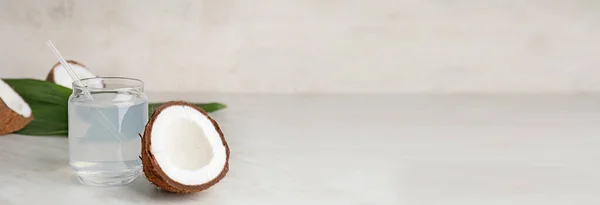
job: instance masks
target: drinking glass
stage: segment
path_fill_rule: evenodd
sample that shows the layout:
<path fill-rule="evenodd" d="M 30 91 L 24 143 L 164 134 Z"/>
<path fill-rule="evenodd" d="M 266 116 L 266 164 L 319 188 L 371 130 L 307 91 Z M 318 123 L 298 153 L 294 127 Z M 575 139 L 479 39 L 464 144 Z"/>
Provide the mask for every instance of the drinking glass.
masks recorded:
<path fill-rule="evenodd" d="M 141 140 L 138 134 L 142 134 L 148 119 L 148 100 L 143 90 L 144 83 L 137 79 L 121 77 L 94 77 L 80 80 L 83 86 L 73 83 L 73 91 L 68 102 L 68 131 L 69 153 L 69 164 L 81 183 L 88 185 L 97 185 L 101 186 L 126 184 L 132 182 L 140 173 L 142 165 L 139 157 L 141 150 Z"/>

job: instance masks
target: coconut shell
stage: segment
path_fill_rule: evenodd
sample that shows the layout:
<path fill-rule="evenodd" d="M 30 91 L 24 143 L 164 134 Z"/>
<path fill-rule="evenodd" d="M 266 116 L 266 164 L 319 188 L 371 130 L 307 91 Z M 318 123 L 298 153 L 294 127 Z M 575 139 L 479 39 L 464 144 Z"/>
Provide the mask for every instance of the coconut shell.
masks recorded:
<path fill-rule="evenodd" d="M 22 129 L 33 120 L 33 115 L 29 116 L 30 117 L 25 117 L 17 113 L 11 109 L 6 105 L 2 99 L 0 99 L 0 135 L 3 135 L 17 131 Z"/>
<path fill-rule="evenodd" d="M 51 69 L 46 78 L 46 82 L 47 81 L 55 83 L 54 72 L 54 71 L 56 67 L 62 65 L 60 64 L 62 63 L 58 62 L 52 66 Z M 67 63 L 76 65 L 80 66 L 89 70 L 86 66 L 81 63 L 78 62 L 73 60 L 67 60 Z"/>
<path fill-rule="evenodd" d="M 167 191 L 177 193 L 186 193 L 199 192 L 207 189 L 219 182 L 223 178 L 224 178 L 229 169 L 228 161 L 230 154 L 230 150 L 222 132 L 218 124 L 202 109 L 190 103 L 182 101 L 170 101 L 158 107 L 153 113 L 145 127 L 144 134 L 142 138 L 142 151 L 141 156 L 144 174 L 149 181 L 159 187 Z M 188 106 L 195 109 L 207 117 L 212 123 L 219 134 L 226 151 L 226 159 L 224 167 L 218 176 L 212 180 L 203 184 L 191 186 L 189 185 L 185 185 L 173 180 L 167 176 L 158 164 L 153 154 L 150 149 L 151 145 L 151 131 L 155 120 L 160 113 L 166 108 L 173 105 L 178 106 Z"/>

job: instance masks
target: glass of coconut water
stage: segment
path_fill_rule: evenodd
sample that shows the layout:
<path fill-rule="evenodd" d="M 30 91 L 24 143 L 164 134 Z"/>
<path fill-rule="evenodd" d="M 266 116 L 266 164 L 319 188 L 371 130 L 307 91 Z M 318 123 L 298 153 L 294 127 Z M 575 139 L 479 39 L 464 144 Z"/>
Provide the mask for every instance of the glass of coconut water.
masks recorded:
<path fill-rule="evenodd" d="M 137 79 L 118 77 L 95 77 L 80 80 L 83 86 L 73 83 L 73 92 L 69 99 L 68 108 L 68 123 L 69 159 L 70 166 L 81 183 L 89 185 L 97 185 L 101 186 L 126 184 L 132 182 L 140 173 L 142 165 L 139 157 L 141 150 L 141 143 L 138 134 L 142 134 L 148 119 L 148 100 L 143 91 L 143 82 Z"/>

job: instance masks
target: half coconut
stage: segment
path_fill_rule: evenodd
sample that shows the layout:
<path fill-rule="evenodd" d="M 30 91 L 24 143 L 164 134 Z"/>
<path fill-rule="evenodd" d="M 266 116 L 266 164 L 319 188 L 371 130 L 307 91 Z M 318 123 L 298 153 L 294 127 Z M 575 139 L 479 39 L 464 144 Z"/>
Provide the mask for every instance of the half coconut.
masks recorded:
<path fill-rule="evenodd" d="M 143 164 L 143 170 L 148 180 L 166 191 L 178 193 L 188 193 L 206 190 L 221 180 L 227 174 L 229 167 L 228 163 L 230 150 L 222 132 L 218 125 L 204 110 L 189 103 L 181 101 L 171 101 L 162 105 L 154 112 L 146 125 L 142 139 L 142 151 L 141 156 Z"/>
<path fill-rule="evenodd" d="M 17 92 L 16 92 L 6 83 L 2 80 L 0 80 L 0 135 L 11 133 L 22 129 L 30 122 L 33 120 L 32 111 L 30 107 Z"/>
<path fill-rule="evenodd" d="M 67 87 L 72 89 L 72 85 L 73 81 L 65 67 L 59 62 L 54 64 L 51 69 L 47 76 L 46 80 L 57 84 L 62 86 Z M 81 79 L 85 78 L 96 77 L 86 66 L 78 62 L 71 60 L 67 60 L 67 62 L 71 67 L 77 76 Z"/>

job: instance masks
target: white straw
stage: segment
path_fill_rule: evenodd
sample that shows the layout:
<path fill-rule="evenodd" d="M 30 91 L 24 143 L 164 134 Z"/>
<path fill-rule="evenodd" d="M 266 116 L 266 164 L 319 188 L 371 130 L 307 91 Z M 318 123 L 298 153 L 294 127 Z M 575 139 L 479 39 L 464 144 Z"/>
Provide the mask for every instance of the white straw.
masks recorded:
<path fill-rule="evenodd" d="M 69 74 L 70 76 L 77 85 L 81 87 L 85 95 L 87 95 L 92 101 L 93 99 L 91 93 L 87 90 L 81 81 L 72 68 L 69 63 L 67 63 L 58 50 L 52 43 L 49 39 L 46 44 L 50 47 L 54 54 L 59 60 L 61 64 Z M 108 119 L 100 110 L 96 108 L 96 109 L 102 117 L 106 120 L 103 124 L 109 131 L 118 141 L 123 142 L 124 136 L 119 132 L 117 130 L 116 126 L 108 120 Z M 107 127 L 106 122 L 110 125 L 111 129 Z"/>
<path fill-rule="evenodd" d="M 62 65 L 66 69 L 68 73 L 75 82 L 80 86 L 84 87 L 79 78 L 76 74 L 71 67 L 62 56 L 50 40 L 46 44 L 50 47 L 54 54 L 59 60 Z"/>
<path fill-rule="evenodd" d="M 54 54 L 59 60 L 59 61 L 68 73 L 75 83 L 82 88 L 85 87 L 78 76 L 76 74 L 72 68 L 69 63 L 66 62 L 66 61 L 59 52 L 58 50 L 53 44 L 50 40 L 49 41 L 48 39 L 47 44 L 51 49 Z M 87 96 L 91 99 L 93 100 L 91 93 L 88 92 L 87 89 L 82 89 Z"/>

